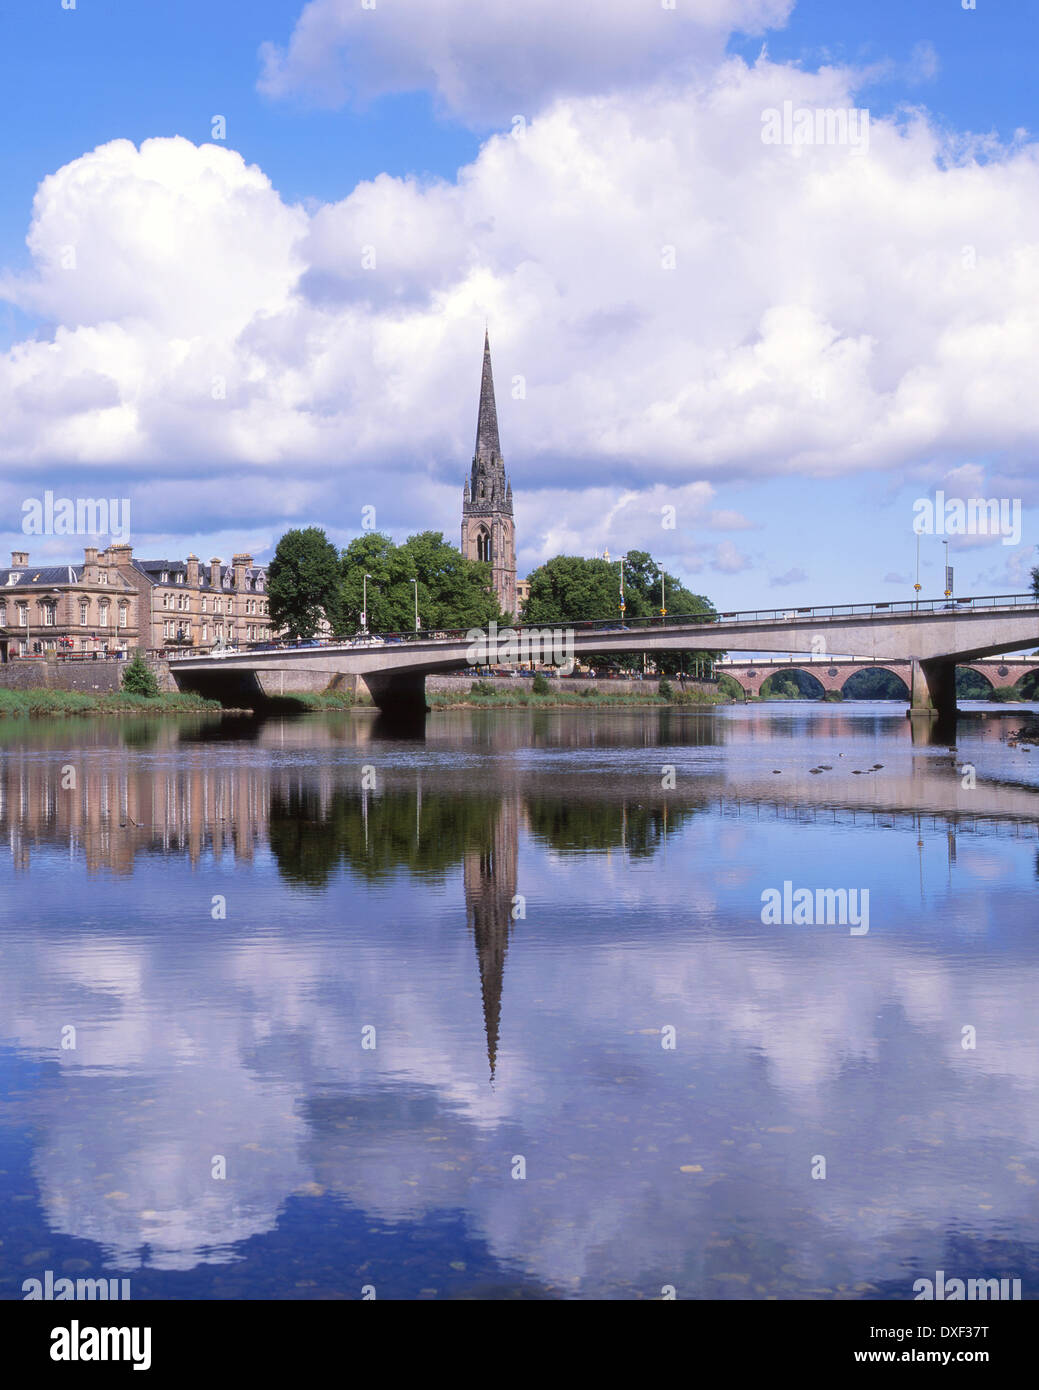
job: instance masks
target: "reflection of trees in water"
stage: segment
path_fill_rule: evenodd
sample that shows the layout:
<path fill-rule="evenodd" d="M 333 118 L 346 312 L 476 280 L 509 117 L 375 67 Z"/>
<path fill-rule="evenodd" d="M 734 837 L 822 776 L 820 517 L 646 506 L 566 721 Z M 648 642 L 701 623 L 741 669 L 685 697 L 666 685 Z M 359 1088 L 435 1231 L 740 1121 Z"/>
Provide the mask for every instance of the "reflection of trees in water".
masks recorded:
<path fill-rule="evenodd" d="M 312 787 L 295 787 L 283 792 L 272 790 L 268 840 L 283 878 L 315 888 L 324 885 L 336 868 L 347 867 L 367 878 L 378 879 L 403 869 L 418 877 L 438 877 L 461 862 L 466 851 L 491 840 L 500 798 L 486 795 L 461 796 L 415 790 L 370 791 L 338 789 L 327 795 Z"/>
<path fill-rule="evenodd" d="M 541 797 L 526 800 L 527 817 L 532 833 L 560 853 L 576 853 L 622 849 L 636 857 L 650 857 L 663 847 L 665 838 L 696 813 L 698 808 L 661 802 L 655 805 L 631 801 L 580 801 Z"/>
<path fill-rule="evenodd" d="M 416 877 L 438 878 L 454 865 L 462 865 L 467 924 L 476 948 L 489 1067 L 493 1078 L 498 1051 L 505 963 L 517 884 L 519 805 L 516 795 L 424 793 L 421 789 L 374 792 L 340 789 L 324 796 L 318 788 L 297 786 L 271 796 L 268 840 L 282 876 L 291 883 L 322 888 L 336 869 L 345 866 L 373 881 L 404 869 Z"/>

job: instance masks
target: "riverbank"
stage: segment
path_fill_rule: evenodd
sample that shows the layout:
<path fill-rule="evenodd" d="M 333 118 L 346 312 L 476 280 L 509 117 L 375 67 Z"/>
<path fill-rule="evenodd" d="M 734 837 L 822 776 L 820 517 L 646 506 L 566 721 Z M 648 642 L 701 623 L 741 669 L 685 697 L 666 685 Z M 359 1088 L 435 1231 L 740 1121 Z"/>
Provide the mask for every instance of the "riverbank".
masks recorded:
<path fill-rule="evenodd" d="M 134 695 L 124 691 L 92 694 L 82 692 L 39 688 L 18 690 L 0 689 L 0 718 L 17 718 L 55 716 L 129 714 L 177 714 L 197 712 L 234 712 L 223 710 L 219 703 L 197 695 L 181 693 L 166 693 L 153 697 Z"/>
<path fill-rule="evenodd" d="M 427 704 L 434 709 L 474 708 L 559 707 L 601 708 L 612 707 L 709 707 L 734 702 L 717 692 L 677 691 L 670 697 L 660 695 L 651 683 L 642 693 L 604 693 L 593 689 L 569 690 L 555 690 L 542 694 L 532 692 L 529 688 L 502 691 L 473 689 L 466 693 L 427 692 Z"/>

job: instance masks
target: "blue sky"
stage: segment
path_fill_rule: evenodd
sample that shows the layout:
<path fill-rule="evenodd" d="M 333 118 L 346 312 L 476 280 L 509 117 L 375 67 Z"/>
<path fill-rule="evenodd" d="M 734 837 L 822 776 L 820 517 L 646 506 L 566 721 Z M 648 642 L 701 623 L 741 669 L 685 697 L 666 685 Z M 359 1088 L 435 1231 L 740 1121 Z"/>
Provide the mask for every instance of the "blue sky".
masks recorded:
<path fill-rule="evenodd" d="M 1034 552 L 1033 407 L 1026 368 L 1037 344 L 1028 304 L 1039 214 L 1031 73 L 1038 27 L 1030 6 L 980 2 L 973 12 L 950 0 L 846 6 L 810 0 L 722 0 L 720 26 L 678 15 L 677 43 L 646 0 L 575 0 L 570 19 L 543 3 L 483 6 L 475 35 L 458 0 L 385 0 L 363 21 L 341 0 L 265 1 L 230 8 L 192 0 L 81 0 L 75 10 L 21 0 L 0 16 L 0 73 L 8 125 L 0 152 L 0 408 L 6 415 L 0 545 L 21 546 L 21 500 L 44 491 L 130 496 L 139 550 L 220 554 L 247 544 L 264 560 L 286 525 L 320 523 L 342 544 L 358 531 L 361 504 L 377 504 L 379 526 L 399 536 L 429 526 L 457 536 L 459 491 L 471 457 L 483 320 L 491 320 L 504 449 L 516 493 L 521 572 L 553 553 L 650 548 L 726 609 L 911 596 L 913 500 L 935 491 L 1023 500 L 1021 543 L 976 536 L 952 543 L 961 592 L 1020 590 Z M 869 107 L 873 133 L 863 179 L 847 182 L 847 151 L 818 151 L 790 166 L 788 197 L 758 147 L 755 113 L 788 92 L 795 104 Z M 661 294 L 640 261 L 642 246 L 678 244 L 677 294 Z M 230 383 L 223 415 L 191 403 L 191 392 L 218 376 Z M 937 592 L 943 553 L 939 537 L 924 537 L 922 583 Z M 38 537 L 32 553 L 75 558 L 83 538 Z M 71 238 L 81 251 L 74 282 L 46 265 Z M 355 272 L 366 237 L 381 251 L 380 279 Z M 504 142 L 516 112 L 531 124 L 524 154 Z M 950 273 L 969 244 L 979 259 L 967 289 Z M 32 249 L 26 245 L 38 187 L 52 175 Z M 228 126 L 215 165 L 205 153 L 217 114 Z M 669 499 L 679 509 L 675 532 L 656 521 Z M 145 159 L 111 141 L 156 142 Z M 204 190 L 222 180 L 225 218 Z M 180 216 L 196 218 L 197 239 L 181 235 Z M 222 315 L 206 308 L 229 286 Z"/>

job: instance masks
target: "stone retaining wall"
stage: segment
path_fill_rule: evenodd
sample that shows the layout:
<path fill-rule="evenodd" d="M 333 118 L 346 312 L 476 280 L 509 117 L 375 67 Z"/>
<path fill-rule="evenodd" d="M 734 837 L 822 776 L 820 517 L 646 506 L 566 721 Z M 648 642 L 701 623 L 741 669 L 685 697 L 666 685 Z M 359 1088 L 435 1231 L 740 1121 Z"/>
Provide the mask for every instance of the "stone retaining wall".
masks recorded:
<path fill-rule="evenodd" d="M 115 693 L 120 689 L 121 673 L 127 662 L 121 660 L 103 659 L 80 662 L 65 662 L 49 661 L 44 658 L 12 659 L 0 665 L 0 688 L 20 690 L 45 689 L 76 691 L 90 693 Z"/>

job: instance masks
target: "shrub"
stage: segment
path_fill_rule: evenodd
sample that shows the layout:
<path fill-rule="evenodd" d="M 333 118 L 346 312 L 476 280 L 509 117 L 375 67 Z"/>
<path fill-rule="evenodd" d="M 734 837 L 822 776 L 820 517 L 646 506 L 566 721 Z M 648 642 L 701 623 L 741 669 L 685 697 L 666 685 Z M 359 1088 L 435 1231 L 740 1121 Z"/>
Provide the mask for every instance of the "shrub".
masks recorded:
<path fill-rule="evenodd" d="M 490 696 L 496 693 L 495 687 L 485 680 L 473 681 L 470 687 L 470 694 L 481 696 Z"/>
<path fill-rule="evenodd" d="M 669 702 L 674 701 L 675 697 L 674 689 L 670 681 L 665 678 L 661 678 L 658 685 L 658 693 L 661 698 Z"/>
<path fill-rule="evenodd" d="M 824 702 L 838 703 L 843 701 L 843 695 L 841 691 L 837 690 L 825 691 L 823 698 Z"/>
<path fill-rule="evenodd" d="M 999 702 L 1005 702 L 1020 701 L 1022 697 L 1017 689 L 1016 685 L 998 687 L 993 690 L 988 697 L 990 701 Z"/>
<path fill-rule="evenodd" d="M 535 674 L 532 684 L 532 693 L 536 695 L 546 695 L 550 694 L 552 689 L 546 676 L 543 673 L 539 672 Z"/>
<path fill-rule="evenodd" d="M 130 694 L 153 698 L 159 695 L 158 683 L 154 673 L 137 652 L 123 671 L 121 683 L 122 689 Z"/>

